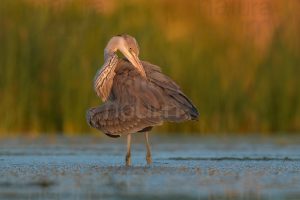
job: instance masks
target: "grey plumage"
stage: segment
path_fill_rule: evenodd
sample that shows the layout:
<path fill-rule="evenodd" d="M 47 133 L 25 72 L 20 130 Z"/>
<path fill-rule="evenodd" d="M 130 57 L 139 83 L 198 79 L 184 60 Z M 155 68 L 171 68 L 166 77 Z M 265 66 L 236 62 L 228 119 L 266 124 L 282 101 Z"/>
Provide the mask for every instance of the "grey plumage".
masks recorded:
<path fill-rule="evenodd" d="M 159 125 L 164 121 L 179 122 L 187 120 L 195 120 L 198 116 L 198 111 L 188 98 L 183 93 L 175 82 L 161 72 L 160 68 L 147 62 L 141 62 L 144 68 L 148 79 L 142 78 L 130 62 L 124 59 L 120 59 L 115 70 L 116 75 L 113 80 L 113 83 L 109 101 L 99 107 L 90 109 L 87 115 L 88 123 L 93 127 L 103 131 L 106 134 L 110 136 L 119 136 L 123 134 L 134 133 L 140 131 L 146 127 Z"/>
<path fill-rule="evenodd" d="M 188 120 L 196 120 L 199 114 L 196 108 L 183 92 L 177 84 L 167 76 L 163 74 L 159 67 L 148 62 L 138 60 L 139 49 L 136 40 L 132 37 L 128 35 L 114 36 L 108 44 L 105 50 L 105 64 L 96 75 L 94 85 L 96 93 L 101 97 L 104 102 L 102 106 L 89 109 L 87 112 L 87 121 L 90 126 L 102 131 L 107 135 L 113 137 L 117 137 L 137 132 L 144 132 L 148 131 L 154 126 L 160 125 L 165 121 L 176 122 L 180 122 Z M 129 59 L 123 58 L 117 58 L 116 51 L 119 50 Z"/>

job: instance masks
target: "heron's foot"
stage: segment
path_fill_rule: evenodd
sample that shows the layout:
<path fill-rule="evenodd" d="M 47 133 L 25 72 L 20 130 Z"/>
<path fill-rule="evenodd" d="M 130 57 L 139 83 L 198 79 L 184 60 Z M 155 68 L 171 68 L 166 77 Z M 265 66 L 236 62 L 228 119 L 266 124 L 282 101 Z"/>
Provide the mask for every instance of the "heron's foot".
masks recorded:
<path fill-rule="evenodd" d="M 152 159 L 151 154 L 147 154 L 146 157 L 147 164 L 150 165 L 152 164 Z"/>
<path fill-rule="evenodd" d="M 125 160 L 126 162 L 126 166 L 131 166 L 131 155 L 130 154 L 126 154 Z"/>

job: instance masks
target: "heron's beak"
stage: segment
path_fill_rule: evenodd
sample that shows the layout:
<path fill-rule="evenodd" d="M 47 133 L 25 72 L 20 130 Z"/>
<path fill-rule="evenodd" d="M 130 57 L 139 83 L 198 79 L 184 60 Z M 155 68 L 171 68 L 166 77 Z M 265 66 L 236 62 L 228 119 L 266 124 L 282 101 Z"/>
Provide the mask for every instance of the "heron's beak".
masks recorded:
<path fill-rule="evenodd" d="M 144 68 L 141 63 L 141 62 L 138 57 L 134 52 L 126 50 L 121 51 L 124 55 L 132 64 L 140 73 L 142 76 L 146 78 L 146 74 Z"/>

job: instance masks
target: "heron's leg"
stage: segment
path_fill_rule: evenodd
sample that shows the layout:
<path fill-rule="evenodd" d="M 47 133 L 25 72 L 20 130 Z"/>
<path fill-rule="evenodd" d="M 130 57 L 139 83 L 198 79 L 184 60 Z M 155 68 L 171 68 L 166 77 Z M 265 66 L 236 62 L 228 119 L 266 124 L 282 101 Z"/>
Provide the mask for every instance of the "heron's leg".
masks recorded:
<path fill-rule="evenodd" d="M 128 134 L 127 137 L 127 151 L 125 159 L 126 163 L 126 166 L 130 166 L 131 164 L 131 134 Z"/>
<path fill-rule="evenodd" d="M 149 141 L 148 132 L 145 132 L 145 136 L 146 144 L 147 151 L 146 158 L 147 164 L 151 164 L 152 162 L 151 151 Z"/>

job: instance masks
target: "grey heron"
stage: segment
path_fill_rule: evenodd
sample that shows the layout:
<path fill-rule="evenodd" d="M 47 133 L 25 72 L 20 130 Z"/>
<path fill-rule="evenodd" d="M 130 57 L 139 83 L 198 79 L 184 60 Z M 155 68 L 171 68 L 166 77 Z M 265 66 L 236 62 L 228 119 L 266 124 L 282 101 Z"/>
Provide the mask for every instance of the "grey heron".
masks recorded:
<path fill-rule="evenodd" d="M 127 151 L 125 159 L 127 166 L 131 165 L 131 134 L 144 131 L 147 151 L 146 156 L 147 164 L 151 164 L 152 160 L 150 147 L 148 133 L 154 126 L 160 125 L 165 121 L 176 122 L 180 122 L 188 120 L 196 120 L 199 115 L 196 108 L 176 83 L 167 76 L 162 73 L 160 67 L 139 59 L 139 47 L 135 38 L 126 34 L 113 36 L 109 41 L 104 51 L 104 64 L 97 72 L 94 79 L 94 90 L 105 104 L 87 110 L 87 121 L 90 126 L 99 130 L 111 137 L 119 137 L 123 135 L 127 135 Z M 118 49 L 126 58 L 119 58 L 117 54 Z"/>

